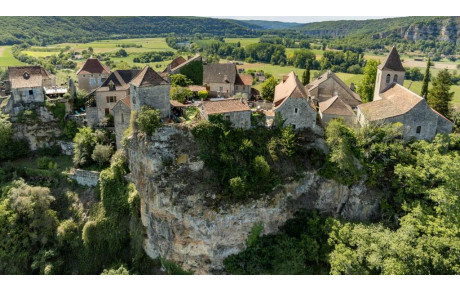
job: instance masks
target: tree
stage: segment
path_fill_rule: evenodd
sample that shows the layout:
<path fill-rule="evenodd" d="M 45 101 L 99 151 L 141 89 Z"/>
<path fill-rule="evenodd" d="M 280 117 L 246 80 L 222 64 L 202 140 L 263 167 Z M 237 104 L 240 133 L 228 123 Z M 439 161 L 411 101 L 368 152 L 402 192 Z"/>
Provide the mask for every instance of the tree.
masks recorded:
<path fill-rule="evenodd" d="M 445 116 L 449 116 L 449 110 L 450 106 L 449 104 L 453 97 L 454 92 L 450 92 L 451 80 L 451 75 L 446 68 L 445 70 L 440 71 L 436 77 L 432 81 L 432 88 L 429 92 L 428 104 L 435 110 L 441 114 Z"/>
<path fill-rule="evenodd" d="M 208 91 L 204 90 L 200 91 L 198 93 L 198 98 L 201 100 L 206 100 L 208 96 Z"/>
<path fill-rule="evenodd" d="M 427 65 L 424 77 L 423 78 L 423 83 L 421 92 L 421 96 L 425 98 L 428 98 L 428 89 L 430 78 L 430 70 L 431 62 L 430 58 L 428 58 Z"/>
<path fill-rule="evenodd" d="M 261 94 L 262 98 L 268 101 L 273 101 L 275 92 L 275 88 L 277 84 L 277 83 L 276 79 L 272 76 L 266 80 L 262 85 L 261 90 Z"/>
<path fill-rule="evenodd" d="M 192 81 L 186 76 L 182 74 L 173 74 L 175 75 L 171 75 L 171 84 L 172 86 L 176 86 L 185 87 L 193 84 L 193 81 Z"/>
<path fill-rule="evenodd" d="M 191 97 L 193 96 L 193 92 L 190 89 L 182 87 L 176 86 L 172 86 L 170 92 L 170 96 L 172 100 L 175 100 L 181 103 L 183 103 L 186 101 L 187 97 Z"/>
<path fill-rule="evenodd" d="M 369 60 L 366 65 L 364 69 L 364 75 L 360 82 L 358 84 L 357 92 L 360 96 L 362 100 L 364 103 L 368 102 L 372 102 L 374 93 L 377 71 L 377 67 L 379 63 L 375 60 Z"/>
<path fill-rule="evenodd" d="M 161 126 L 161 112 L 160 110 L 156 110 L 148 106 L 143 105 L 145 106 L 142 106 L 140 111 L 138 114 L 135 122 L 136 126 L 139 130 L 140 131 L 145 133 L 149 136 L 151 136 L 156 130 L 158 128 Z"/>
<path fill-rule="evenodd" d="M 302 76 L 302 81 L 303 85 L 307 85 L 310 81 L 310 62 L 307 62 L 306 66 L 306 70 L 304 72 Z"/>
<path fill-rule="evenodd" d="M 91 157 L 97 164 L 98 162 L 99 167 L 101 167 L 109 162 L 113 152 L 112 146 L 108 145 L 97 144 L 95 147 Z"/>
<path fill-rule="evenodd" d="M 91 128 L 89 127 L 83 127 L 78 129 L 78 131 L 73 140 L 75 144 L 74 149 L 74 153 L 73 162 L 75 166 L 85 166 L 91 164 L 92 161 L 91 156 L 93 152 L 96 145 L 96 138 Z"/>

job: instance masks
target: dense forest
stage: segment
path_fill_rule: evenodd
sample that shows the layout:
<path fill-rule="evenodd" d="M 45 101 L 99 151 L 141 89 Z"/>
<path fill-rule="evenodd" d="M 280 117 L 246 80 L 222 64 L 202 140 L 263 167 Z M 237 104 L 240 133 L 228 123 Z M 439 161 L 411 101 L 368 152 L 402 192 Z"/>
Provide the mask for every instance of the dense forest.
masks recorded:
<path fill-rule="evenodd" d="M 245 36 L 254 35 L 253 26 L 243 22 L 231 20 L 196 17 L 0 17 L 0 45 L 11 45 L 25 42 L 36 45 L 45 45 L 66 42 L 86 42 L 103 39 L 146 37 L 165 35 L 170 33 L 183 34 L 193 34 L 197 33 L 230 36 Z"/>

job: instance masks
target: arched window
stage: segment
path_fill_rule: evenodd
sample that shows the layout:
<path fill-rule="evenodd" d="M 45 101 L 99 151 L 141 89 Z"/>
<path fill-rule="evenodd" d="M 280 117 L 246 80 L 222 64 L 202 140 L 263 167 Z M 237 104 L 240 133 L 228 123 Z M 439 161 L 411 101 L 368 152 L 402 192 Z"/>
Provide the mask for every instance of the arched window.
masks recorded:
<path fill-rule="evenodd" d="M 386 83 L 390 83 L 391 76 L 389 75 L 391 74 L 387 74 L 386 79 Z"/>
<path fill-rule="evenodd" d="M 393 82 L 398 82 L 398 75 L 394 75 Z"/>

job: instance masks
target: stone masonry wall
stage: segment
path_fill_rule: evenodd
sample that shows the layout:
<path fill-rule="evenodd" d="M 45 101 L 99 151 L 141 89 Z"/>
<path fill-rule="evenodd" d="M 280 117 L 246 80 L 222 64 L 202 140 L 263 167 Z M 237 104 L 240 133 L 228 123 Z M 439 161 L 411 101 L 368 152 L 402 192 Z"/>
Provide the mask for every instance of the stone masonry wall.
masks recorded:
<path fill-rule="evenodd" d="M 96 186 L 99 180 L 99 178 L 100 172 L 94 171 L 88 171 L 79 169 L 75 169 L 73 173 L 69 177 L 74 180 L 80 185 L 92 187 Z"/>

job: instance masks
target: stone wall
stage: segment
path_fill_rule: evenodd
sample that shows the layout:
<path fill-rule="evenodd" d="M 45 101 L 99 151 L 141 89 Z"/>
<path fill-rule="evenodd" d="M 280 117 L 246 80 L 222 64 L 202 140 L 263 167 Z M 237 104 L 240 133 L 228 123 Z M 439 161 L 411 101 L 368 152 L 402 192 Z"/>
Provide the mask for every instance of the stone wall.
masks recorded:
<path fill-rule="evenodd" d="M 215 188 L 208 182 L 214 174 L 208 171 L 198 156 L 198 145 L 187 128 L 177 125 L 163 126 L 151 137 L 133 135 L 126 146 L 131 173 L 130 180 L 136 185 L 141 201 L 141 213 L 142 223 L 147 227 L 147 237 L 144 243 L 144 248 L 147 254 L 153 258 L 160 257 L 177 262 L 183 269 L 191 269 L 198 274 L 223 273 L 223 260 L 228 256 L 244 250 L 247 237 L 254 225 L 260 222 L 264 225 L 264 234 L 277 232 L 279 227 L 297 211 L 302 208 L 319 210 L 332 215 L 340 215 L 345 218 L 359 220 L 370 219 L 378 215 L 380 195 L 371 191 L 361 184 L 349 188 L 331 180 L 323 179 L 314 172 L 305 172 L 303 178 L 277 187 L 269 196 L 242 204 L 218 204 L 219 189 Z M 324 140 L 318 139 L 317 144 L 324 144 Z"/>
<path fill-rule="evenodd" d="M 98 184 L 100 172 L 94 171 L 88 171 L 79 169 L 75 169 L 73 173 L 71 173 L 70 178 L 74 180 L 80 185 L 85 186 L 94 187 Z"/>
<path fill-rule="evenodd" d="M 85 110 L 86 116 L 87 126 L 92 127 L 94 127 L 99 124 L 99 121 L 97 107 L 91 107 L 87 106 Z"/>
<path fill-rule="evenodd" d="M 114 121 L 116 140 L 117 149 L 121 149 L 121 141 L 123 137 L 125 130 L 129 127 L 131 115 L 131 110 L 121 102 L 120 102 L 113 108 L 114 116 Z"/>
<path fill-rule="evenodd" d="M 316 111 L 309 105 L 307 100 L 303 98 L 288 98 L 283 104 L 274 110 L 276 113 L 280 112 L 282 117 L 285 121 L 284 125 L 295 125 L 295 129 L 306 128 L 314 128 L 316 123 Z M 294 111 L 297 109 L 297 112 Z"/>
<path fill-rule="evenodd" d="M 155 86 L 137 87 L 130 84 L 131 104 L 131 109 L 138 111 L 143 105 L 147 105 L 160 110 L 162 117 L 169 117 L 170 113 L 170 85 L 161 85 Z"/>

